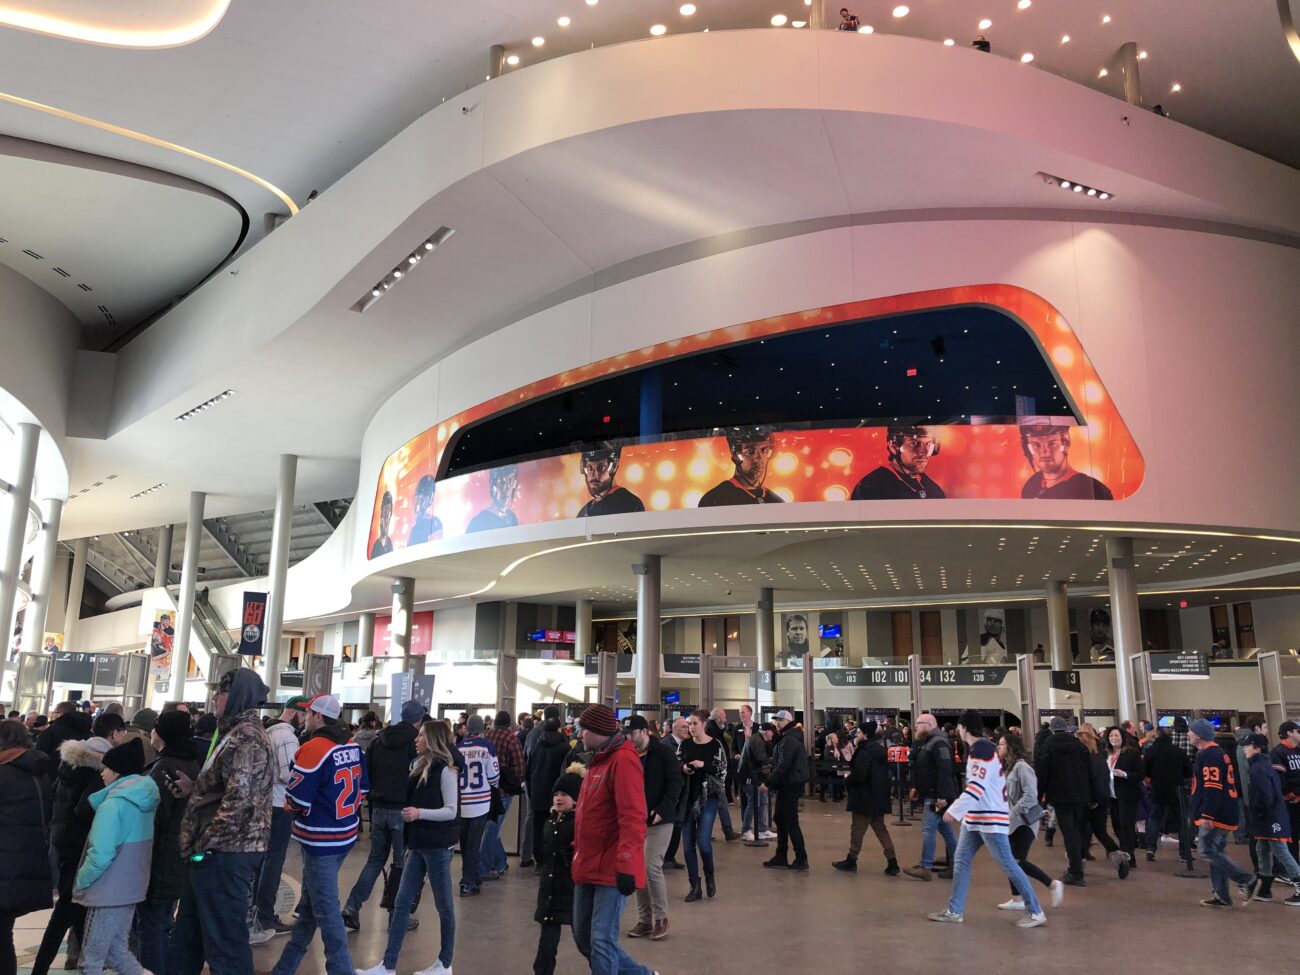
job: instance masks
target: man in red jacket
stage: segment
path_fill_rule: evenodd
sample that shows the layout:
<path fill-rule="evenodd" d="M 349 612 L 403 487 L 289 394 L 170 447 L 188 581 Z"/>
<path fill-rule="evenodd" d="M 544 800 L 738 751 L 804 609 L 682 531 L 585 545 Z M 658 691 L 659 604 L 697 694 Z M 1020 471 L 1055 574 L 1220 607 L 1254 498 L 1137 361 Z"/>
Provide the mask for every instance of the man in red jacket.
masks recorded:
<path fill-rule="evenodd" d="M 646 883 L 644 852 L 646 817 L 643 769 L 633 744 L 620 733 L 615 713 L 603 704 L 589 705 L 578 718 L 585 747 L 593 756 L 582 785 L 575 822 L 574 853 L 571 867 L 574 886 L 573 933 L 580 952 L 588 959 L 592 975 L 650 975 L 650 970 L 631 959 L 619 944 L 620 922 L 626 899 Z"/>

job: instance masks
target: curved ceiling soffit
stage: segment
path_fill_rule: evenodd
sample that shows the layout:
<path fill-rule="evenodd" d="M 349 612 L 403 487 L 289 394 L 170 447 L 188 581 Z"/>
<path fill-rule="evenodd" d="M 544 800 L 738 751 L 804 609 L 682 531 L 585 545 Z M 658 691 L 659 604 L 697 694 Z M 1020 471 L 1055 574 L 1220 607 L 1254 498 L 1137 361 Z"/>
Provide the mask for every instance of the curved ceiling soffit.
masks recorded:
<path fill-rule="evenodd" d="M 185 46 L 201 39 L 213 30 L 225 17 L 232 0 L 78 0 L 59 4 L 60 12 L 50 12 L 48 3 L 41 0 L 10 0 L 0 3 L 0 25 L 81 43 L 124 48 L 157 49 Z"/>
<path fill-rule="evenodd" d="M 1292 6 L 1292 0 L 1277 0 L 1279 15 L 1284 35 L 1294 56 L 1300 62 L 1300 30 L 1297 26 L 1297 19 L 1293 13 Z"/>

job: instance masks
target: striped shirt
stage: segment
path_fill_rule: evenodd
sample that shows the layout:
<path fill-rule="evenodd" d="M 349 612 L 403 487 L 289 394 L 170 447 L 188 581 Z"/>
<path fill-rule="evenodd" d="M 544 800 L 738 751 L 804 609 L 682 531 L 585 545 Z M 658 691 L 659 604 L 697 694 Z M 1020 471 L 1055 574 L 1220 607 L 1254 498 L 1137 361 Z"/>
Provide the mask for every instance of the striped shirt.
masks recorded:
<path fill-rule="evenodd" d="M 345 855 L 355 843 L 359 830 L 358 811 L 369 789 L 367 774 L 359 747 L 354 742 L 336 743 L 329 735 L 318 733 L 297 749 L 286 792 L 286 808 L 297 814 L 292 827 L 292 836 L 310 855 Z"/>
<path fill-rule="evenodd" d="M 487 815 L 490 809 L 492 788 L 498 786 L 500 777 L 498 759 L 492 746 L 485 738 L 477 737 L 465 737 L 458 747 L 464 759 L 460 772 L 459 788 L 460 794 L 460 817 L 467 819 Z"/>
<path fill-rule="evenodd" d="M 950 808 L 951 815 L 962 822 L 964 827 L 973 831 L 1006 834 L 1009 830 L 1009 810 L 1006 793 L 1005 775 L 994 744 L 986 738 L 979 738 L 971 745 L 967 756 L 965 789 Z"/>

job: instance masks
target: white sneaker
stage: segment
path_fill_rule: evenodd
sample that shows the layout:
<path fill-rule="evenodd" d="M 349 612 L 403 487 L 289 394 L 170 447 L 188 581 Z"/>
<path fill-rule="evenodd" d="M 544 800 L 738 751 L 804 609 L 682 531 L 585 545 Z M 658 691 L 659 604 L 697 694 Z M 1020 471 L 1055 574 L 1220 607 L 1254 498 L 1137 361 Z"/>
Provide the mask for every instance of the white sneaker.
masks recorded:
<path fill-rule="evenodd" d="M 259 927 L 249 927 L 248 932 L 250 945 L 255 946 L 262 945 L 274 939 L 275 933 L 273 929 Z"/>
<path fill-rule="evenodd" d="M 1031 928 L 1041 926 L 1047 923 L 1046 913 L 1030 913 L 1016 922 L 1017 926 L 1023 928 Z"/>
<path fill-rule="evenodd" d="M 998 909 L 1010 911 L 1021 911 L 1025 910 L 1025 905 L 1022 898 L 1014 897 L 998 905 Z"/>
<path fill-rule="evenodd" d="M 445 967 L 440 961 L 436 961 L 431 967 L 416 972 L 415 975 L 453 975 L 451 968 Z"/>
<path fill-rule="evenodd" d="M 752 842 L 755 840 L 755 836 L 753 830 L 746 830 L 742 835 L 742 839 L 747 842 Z"/>
<path fill-rule="evenodd" d="M 777 833 L 769 830 L 770 831 L 764 831 L 760 834 L 760 838 L 766 840 L 770 840 L 777 839 Z"/>
<path fill-rule="evenodd" d="M 363 970 L 356 970 L 355 975 L 397 975 L 395 970 L 386 969 L 383 965 L 382 961 L 378 964 L 371 968 Z"/>
<path fill-rule="evenodd" d="M 1063 901 L 1064 895 L 1064 884 L 1059 879 L 1051 881 L 1050 889 L 1051 905 L 1055 908 L 1059 907 Z"/>

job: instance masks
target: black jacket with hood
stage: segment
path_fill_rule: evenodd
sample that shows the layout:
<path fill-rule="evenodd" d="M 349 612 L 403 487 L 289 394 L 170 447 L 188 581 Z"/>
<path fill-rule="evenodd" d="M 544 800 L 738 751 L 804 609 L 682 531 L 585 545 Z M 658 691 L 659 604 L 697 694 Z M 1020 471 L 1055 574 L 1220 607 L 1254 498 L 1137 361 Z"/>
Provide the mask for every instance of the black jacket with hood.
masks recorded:
<path fill-rule="evenodd" d="M 525 773 L 528 784 L 529 802 L 535 813 L 547 814 L 551 805 L 554 786 L 571 756 L 568 742 L 558 729 L 558 722 L 548 720 L 546 728 L 527 759 Z"/>
<path fill-rule="evenodd" d="M 51 842 L 60 859 L 80 860 L 95 814 L 88 801 L 90 796 L 105 787 L 101 776 L 103 755 L 112 747 L 106 739 L 98 737 L 83 740 L 67 740 L 60 747 L 60 763 L 57 772 L 51 828 Z"/>
<path fill-rule="evenodd" d="M 1094 795 L 1093 766 L 1089 752 L 1085 745 L 1074 736 L 1065 731 L 1053 731 L 1035 758 L 1035 768 L 1040 792 L 1049 804 L 1077 805 L 1100 801 L 1108 795 L 1108 788 L 1100 795 Z"/>
<path fill-rule="evenodd" d="M 48 773 L 49 758 L 34 749 L 15 748 L 0 753 L 0 912 L 11 917 L 52 907 L 52 881 L 48 851 L 47 822 L 50 804 L 50 791 Z"/>
<path fill-rule="evenodd" d="M 772 768 L 764 783 L 770 788 L 779 789 L 790 789 L 797 788 L 807 783 L 810 777 L 810 765 L 803 730 L 791 721 L 780 733 L 774 741 L 772 755 Z"/>
<path fill-rule="evenodd" d="M 415 743 L 418 731 L 415 725 L 407 722 L 400 722 L 382 730 L 372 742 L 366 752 L 367 768 L 371 791 L 369 797 L 376 807 L 391 809 L 399 809 L 407 805 L 408 782 L 412 763 L 417 755 Z"/>
<path fill-rule="evenodd" d="M 169 787 L 172 774 L 180 772 L 192 780 L 197 778 L 201 765 L 192 738 L 186 738 L 167 746 L 146 769 L 158 788 L 160 798 L 154 821 L 154 837 L 149 886 L 145 900 L 156 903 L 178 900 L 184 892 L 185 882 L 184 862 L 180 850 L 180 827 L 187 800 L 174 796 Z"/>
<path fill-rule="evenodd" d="M 59 748 L 67 740 L 85 740 L 91 736 L 92 720 L 90 716 L 77 710 L 57 717 L 36 738 L 35 749 L 47 755 L 50 762 L 51 775 L 56 774 L 57 765 L 60 760 Z"/>

